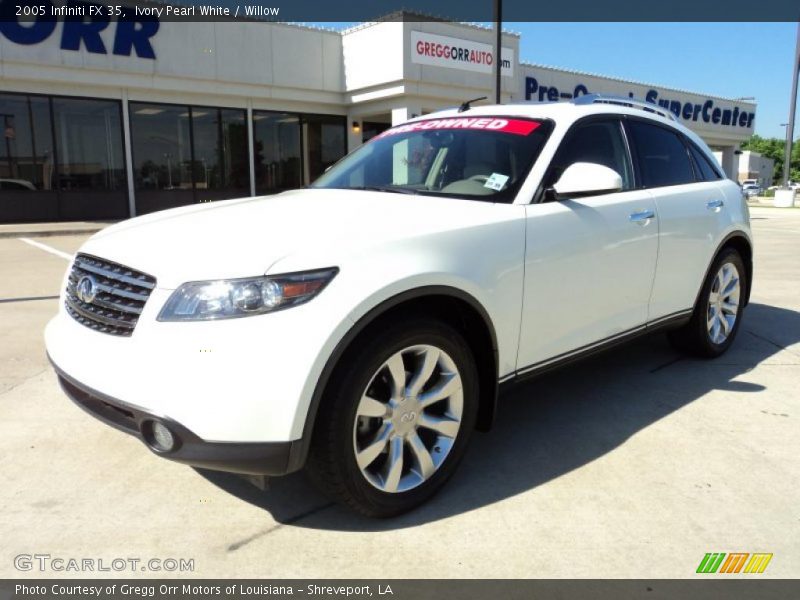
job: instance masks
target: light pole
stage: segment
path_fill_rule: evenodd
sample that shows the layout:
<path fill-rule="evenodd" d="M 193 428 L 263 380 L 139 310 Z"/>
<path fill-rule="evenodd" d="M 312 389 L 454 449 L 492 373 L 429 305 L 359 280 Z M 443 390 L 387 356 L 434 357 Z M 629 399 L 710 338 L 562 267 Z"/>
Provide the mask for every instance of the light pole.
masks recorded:
<path fill-rule="evenodd" d="M 793 66 L 793 79 L 792 90 L 789 109 L 789 117 L 786 132 L 785 158 L 784 163 L 783 185 L 784 189 L 788 187 L 791 167 L 791 159 L 793 139 L 795 115 L 797 106 L 798 80 L 798 74 L 800 71 L 800 23 L 798 23 L 796 41 L 796 48 Z"/>
<path fill-rule="evenodd" d="M 500 105 L 501 101 L 502 51 L 502 0 L 493 0 L 494 8 L 494 18 L 496 30 L 495 57 L 495 103 Z"/>

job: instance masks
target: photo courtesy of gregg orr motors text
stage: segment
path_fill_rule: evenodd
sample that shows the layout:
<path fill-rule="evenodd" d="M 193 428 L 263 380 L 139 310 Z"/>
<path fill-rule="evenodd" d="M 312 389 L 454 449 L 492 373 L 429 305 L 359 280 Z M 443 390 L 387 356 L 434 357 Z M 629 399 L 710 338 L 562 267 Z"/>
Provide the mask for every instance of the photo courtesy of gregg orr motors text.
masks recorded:
<path fill-rule="evenodd" d="M 49 594 L 55 596 L 102 597 L 118 595 L 152 598 L 157 596 L 191 596 L 214 597 L 249 596 L 282 596 L 300 594 L 311 596 L 337 596 L 352 597 L 393 596 L 394 592 L 390 584 L 364 585 L 327 585 L 311 584 L 294 586 L 290 585 L 256 584 L 233 583 L 223 585 L 185 584 L 140 584 L 118 583 L 103 585 L 93 585 L 56 583 L 58 584 L 16 584 L 14 588 L 15 596 L 45 596 Z"/>
<path fill-rule="evenodd" d="M 193 558 L 189 559 L 185 558 L 127 557 L 102 558 L 92 557 L 69 557 L 53 556 L 49 554 L 20 554 L 14 557 L 14 566 L 17 571 L 26 572 L 85 573 L 139 573 L 143 572 L 164 573 L 189 573 L 195 571 L 195 562 Z"/>

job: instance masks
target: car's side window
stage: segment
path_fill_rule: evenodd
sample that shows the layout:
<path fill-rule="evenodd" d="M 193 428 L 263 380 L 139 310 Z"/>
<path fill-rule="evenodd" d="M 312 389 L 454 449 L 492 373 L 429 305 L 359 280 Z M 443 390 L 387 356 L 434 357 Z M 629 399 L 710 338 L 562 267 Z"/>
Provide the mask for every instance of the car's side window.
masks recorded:
<path fill-rule="evenodd" d="M 552 187 L 558 180 L 565 169 L 576 162 L 587 162 L 603 165 L 615 171 L 621 176 L 624 190 L 633 189 L 633 175 L 627 148 L 622 133 L 620 121 L 614 119 L 594 120 L 584 123 L 580 123 L 568 133 L 554 157 L 545 179 L 544 189 Z"/>
<path fill-rule="evenodd" d="M 694 173 L 687 149 L 678 134 L 664 127 L 637 120 L 629 119 L 627 126 L 630 133 L 638 160 L 642 185 L 646 187 L 654 187 L 693 183 L 695 179 Z"/>
<path fill-rule="evenodd" d="M 721 177 L 716 169 L 711 165 L 709 160 L 704 153 L 699 150 L 692 142 L 688 142 L 689 150 L 700 173 L 703 181 L 711 181 L 720 179 Z"/>

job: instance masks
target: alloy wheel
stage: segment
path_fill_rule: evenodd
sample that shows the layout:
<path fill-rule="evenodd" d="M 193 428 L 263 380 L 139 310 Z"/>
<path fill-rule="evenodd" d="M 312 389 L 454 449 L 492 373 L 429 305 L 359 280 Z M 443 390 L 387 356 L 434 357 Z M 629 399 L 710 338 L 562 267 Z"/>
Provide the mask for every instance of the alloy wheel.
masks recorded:
<path fill-rule="evenodd" d="M 725 263 L 720 268 L 712 284 L 708 302 L 707 317 L 707 326 L 710 339 L 715 344 L 722 344 L 727 340 L 733 330 L 739 310 L 741 286 L 740 281 L 740 275 L 736 266 L 732 263 Z"/>
<path fill-rule="evenodd" d="M 363 393 L 357 407 L 353 433 L 353 447 L 357 464 L 366 480 L 383 492 L 398 493 L 410 490 L 429 480 L 444 462 L 452 447 L 460 429 L 464 405 L 461 375 L 453 359 L 443 350 L 431 345 L 415 345 L 396 352 L 378 368 Z"/>

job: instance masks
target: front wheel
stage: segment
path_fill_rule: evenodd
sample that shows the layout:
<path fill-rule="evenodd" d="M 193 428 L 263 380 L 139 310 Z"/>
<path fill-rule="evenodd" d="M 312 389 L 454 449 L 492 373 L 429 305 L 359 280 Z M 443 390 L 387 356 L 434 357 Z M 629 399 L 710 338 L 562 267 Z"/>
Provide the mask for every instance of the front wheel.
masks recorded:
<path fill-rule="evenodd" d="M 461 335 L 447 324 L 427 319 L 416 319 L 382 329 L 374 328 L 362 335 L 348 354 L 344 366 L 338 370 L 324 396 L 318 414 L 307 467 L 311 478 L 329 495 L 367 516 L 384 517 L 397 515 L 412 509 L 430 498 L 448 479 L 463 455 L 476 419 L 478 399 L 477 371 L 471 351 Z"/>
<path fill-rule="evenodd" d="M 671 342 L 679 350 L 697 356 L 713 358 L 723 354 L 733 342 L 740 326 L 747 286 L 746 271 L 741 255 L 734 248 L 727 248 L 721 252 L 714 262 L 705 281 L 691 319 L 687 325 L 668 334 Z"/>

